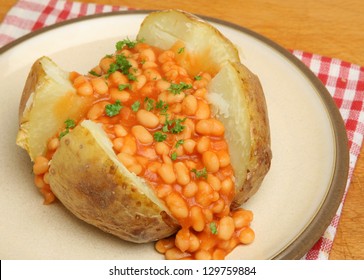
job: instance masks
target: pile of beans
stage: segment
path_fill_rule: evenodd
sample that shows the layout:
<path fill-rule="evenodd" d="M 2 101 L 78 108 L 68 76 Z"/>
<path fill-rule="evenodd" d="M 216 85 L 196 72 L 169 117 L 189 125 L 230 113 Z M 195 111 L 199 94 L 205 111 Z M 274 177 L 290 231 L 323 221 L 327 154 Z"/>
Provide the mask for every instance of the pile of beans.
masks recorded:
<path fill-rule="evenodd" d="M 212 75 L 203 71 L 193 76 L 177 62 L 183 57 L 193 58 L 180 44 L 165 51 L 150 46 L 142 42 L 132 42 L 127 40 L 118 43 L 116 52 L 101 59 L 98 65 L 87 75 L 81 75 L 72 71 L 70 78 L 79 95 L 93 100 L 92 104 L 84 118 L 101 123 L 113 144 L 113 148 L 118 158 L 128 170 L 144 178 L 182 226 L 175 236 L 156 242 L 155 249 L 169 259 L 222 259 L 239 244 L 250 244 L 254 239 L 254 232 L 249 225 L 253 218 L 252 212 L 242 209 L 231 211 L 230 206 L 235 194 L 233 170 L 230 161 L 228 146 L 224 136 L 225 129 L 223 124 L 212 116 L 209 103 L 206 98 L 208 85 Z M 48 142 L 48 156 L 36 158 L 34 166 L 36 185 L 48 196 L 52 195 L 47 181 L 48 161 L 59 144 L 59 134 Z"/>

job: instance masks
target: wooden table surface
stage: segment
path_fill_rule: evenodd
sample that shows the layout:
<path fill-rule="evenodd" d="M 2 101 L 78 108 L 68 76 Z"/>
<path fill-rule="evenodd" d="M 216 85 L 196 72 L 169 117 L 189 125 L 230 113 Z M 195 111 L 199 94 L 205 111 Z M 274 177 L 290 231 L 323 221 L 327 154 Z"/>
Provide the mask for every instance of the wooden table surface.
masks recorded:
<path fill-rule="evenodd" d="M 91 2 L 104 4 L 123 5 L 136 8 L 153 9 L 179 8 L 194 13 L 218 18 L 238 24 L 262 34 L 288 49 L 297 49 L 326 56 L 333 57 L 364 66 L 364 0 L 297 0 L 293 1 L 277 0 L 213 0 L 195 0 L 191 1 L 161 0 L 150 1 L 146 0 L 80 0 L 80 2 Z M 329 259 L 364 259 L 364 154 L 362 149 L 354 173 L 343 211 L 331 254 Z M 15 4 L 17 0 L 0 0 L 0 23 L 9 9 Z"/>

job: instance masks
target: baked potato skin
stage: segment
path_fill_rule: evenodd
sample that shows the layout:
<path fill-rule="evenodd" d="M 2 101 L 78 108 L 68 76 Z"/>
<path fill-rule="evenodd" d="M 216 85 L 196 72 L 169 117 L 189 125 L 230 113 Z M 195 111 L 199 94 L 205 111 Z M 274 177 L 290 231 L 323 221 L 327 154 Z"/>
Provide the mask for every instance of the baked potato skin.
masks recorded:
<path fill-rule="evenodd" d="M 240 63 L 232 63 L 240 79 L 243 94 L 247 105 L 250 122 L 250 131 L 251 147 L 248 164 L 247 165 L 247 175 L 245 180 L 241 186 L 236 186 L 236 192 L 234 200 L 232 204 L 232 208 L 238 207 L 256 193 L 260 187 L 266 174 L 267 174 L 270 168 L 272 157 L 270 131 L 268 113 L 266 102 L 262 87 L 258 77 L 250 71 L 247 67 Z"/>
<path fill-rule="evenodd" d="M 178 229 L 177 222 L 144 194 L 140 192 L 130 179 L 122 174 L 116 165 L 98 144 L 95 139 L 87 129 L 79 125 L 71 132 L 62 138 L 60 146 L 52 158 L 50 169 L 50 183 L 52 191 L 65 207 L 80 219 L 120 238 L 131 242 L 140 243 L 148 242 L 169 236 Z"/>

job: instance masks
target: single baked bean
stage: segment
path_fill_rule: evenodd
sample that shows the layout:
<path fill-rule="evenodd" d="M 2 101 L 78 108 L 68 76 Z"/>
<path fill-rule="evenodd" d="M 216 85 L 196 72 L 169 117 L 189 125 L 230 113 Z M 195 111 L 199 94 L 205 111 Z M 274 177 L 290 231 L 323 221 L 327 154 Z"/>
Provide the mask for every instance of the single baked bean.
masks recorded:
<path fill-rule="evenodd" d="M 128 167 L 136 163 L 136 158 L 131 155 L 126 153 L 120 152 L 122 153 L 118 153 L 117 156 L 120 162 L 126 167 Z"/>
<path fill-rule="evenodd" d="M 167 260 L 178 260 L 183 258 L 191 256 L 186 252 L 183 252 L 179 249 L 175 247 L 173 248 L 169 249 L 165 252 L 165 256 Z"/>
<path fill-rule="evenodd" d="M 187 218 L 189 213 L 187 204 L 183 198 L 176 192 L 174 191 L 167 196 L 165 201 L 173 216 L 178 219 Z"/>
<path fill-rule="evenodd" d="M 149 61 L 145 61 L 147 62 L 143 63 L 142 68 L 144 70 L 152 68 L 157 68 L 158 66 L 155 62 Z"/>
<path fill-rule="evenodd" d="M 137 140 L 143 144 L 147 144 L 148 145 L 153 143 L 153 137 L 151 133 L 143 126 L 139 125 L 136 125 L 131 128 L 131 132 Z"/>
<path fill-rule="evenodd" d="M 123 144 L 123 138 L 116 138 L 112 140 L 113 144 L 113 148 L 117 151 L 121 151 Z"/>
<path fill-rule="evenodd" d="M 239 237 L 239 241 L 244 244 L 249 244 L 253 242 L 255 238 L 255 234 L 253 230 L 250 227 L 246 227 L 240 232 Z"/>
<path fill-rule="evenodd" d="M 215 191 L 219 191 L 221 188 L 221 181 L 218 179 L 219 178 L 211 174 L 208 174 L 207 181 L 212 187 Z"/>
<path fill-rule="evenodd" d="M 229 216 L 226 216 L 220 219 L 222 220 L 219 221 L 218 232 L 218 237 L 223 240 L 229 240 L 232 236 L 235 230 L 235 227 L 233 218 Z"/>
<path fill-rule="evenodd" d="M 162 142 L 157 142 L 155 145 L 155 149 L 157 154 L 162 155 L 168 155 L 170 150 L 169 146 L 166 143 Z"/>
<path fill-rule="evenodd" d="M 107 94 L 108 92 L 108 86 L 103 78 L 97 77 L 99 78 L 95 78 L 91 79 L 91 83 L 94 91 L 99 94 Z"/>
<path fill-rule="evenodd" d="M 136 115 L 136 116 L 139 123 L 145 127 L 150 128 L 156 128 L 159 124 L 159 118 L 153 113 L 149 111 L 143 109 L 139 109 Z"/>
<path fill-rule="evenodd" d="M 171 184 L 175 182 L 176 180 L 176 176 L 173 169 L 173 166 L 170 164 L 163 163 L 159 169 L 157 171 L 158 174 L 166 184 Z"/>
<path fill-rule="evenodd" d="M 173 51 L 169 50 L 165 51 L 158 56 L 158 61 L 161 63 L 165 63 L 165 62 L 173 60 L 175 56 L 175 53 Z"/>
<path fill-rule="evenodd" d="M 92 86 L 90 82 L 86 82 L 82 84 L 77 88 L 77 93 L 82 96 L 89 96 L 93 94 L 93 90 Z"/>
<path fill-rule="evenodd" d="M 126 153 L 132 155 L 136 154 L 137 148 L 136 142 L 134 137 L 132 136 L 127 135 L 126 137 L 125 135 L 124 141 L 123 148 L 122 146 L 121 152 Z"/>
<path fill-rule="evenodd" d="M 162 78 L 160 74 L 157 70 L 152 68 L 148 68 L 143 71 L 143 75 L 146 77 L 147 81 L 156 81 L 161 79 Z"/>
<path fill-rule="evenodd" d="M 195 259 L 198 260 L 210 260 L 212 259 L 212 255 L 207 251 L 203 250 L 200 250 L 195 253 Z"/>
<path fill-rule="evenodd" d="M 202 159 L 203 163 L 207 170 L 208 171 L 213 173 L 218 171 L 220 166 L 219 165 L 219 160 L 217 156 L 214 152 L 210 151 L 204 151 L 202 155 Z"/>
<path fill-rule="evenodd" d="M 238 229 L 248 226 L 252 220 L 252 212 L 247 210 L 240 209 L 233 212 L 232 216 L 234 220 L 235 227 Z"/>
<path fill-rule="evenodd" d="M 196 97 L 193 95 L 188 95 L 183 99 L 182 104 L 182 111 L 187 115 L 195 115 L 198 108 L 198 103 Z"/>
<path fill-rule="evenodd" d="M 161 92 L 164 91 L 165 91 L 169 88 L 171 84 L 168 81 L 161 79 L 157 81 L 156 86 Z"/>
<path fill-rule="evenodd" d="M 123 137 L 127 135 L 128 133 L 125 128 L 121 125 L 120 124 L 116 124 L 115 126 L 114 124 L 114 131 L 116 136 L 119 137 Z"/>
<path fill-rule="evenodd" d="M 143 88 L 147 81 L 147 77 L 144 75 L 139 75 L 137 80 L 133 82 L 132 89 L 133 91 L 140 90 L 142 88 Z"/>
<path fill-rule="evenodd" d="M 190 139 L 186 139 L 185 141 L 184 139 L 183 147 L 187 155 L 188 154 L 192 154 L 194 151 L 196 144 L 196 142 L 194 140 Z"/>
<path fill-rule="evenodd" d="M 234 185 L 233 180 L 232 182 L 231 178 L 227 178 L 225 179 L 221 182 L 221 186 L 220 193 L 226 195 L 231 194 L 232 190 L 233 192 Z"/>
<path fill-rule="evenodd" d="M 190 245 L 190 231 L 184 227 L 177 232 L 175 239 L 175 243 L 176 247 L 180 249 L 183 252 L 187 251 L 189 249 Z"/>
<path fill-rule="evenodd" d="M 58 148 L 59 144 L 59 139 L 55 137 L 56 138 L 53 138 L 49 141 L 47 146 L 48 150 L 53 151 L 54 151 Z"/>
<path fill-rule="evenodd" d="M 230 157 L 229 153 L 225 150 L 221 150 L 216 153 L 218 157 L 219 161 L 220 167 L 223 168 L 229 165 L 230 163 Z"/>
<path fill-rule="evenodd" d="M 190 212 L 190 216 L 192 227 L 195 231 L 200 232 L 204 229 L 205 225 L 204 216 L 202 212 L 202 209 L 198 206 L 195 205 L 191 207 Z"/>
<path fill-rule="evenodd" d="M 212 255 L 212 259 L 215 260 L 224 260 L 227 254 L 224 250 L 220 249 L 216 249 L 216 251 L 215 249 Z"/>
<path fill-rule="evenodd" d="M 198 190 L 198 188 L 197 184 L 193 181 L 190 181 L 188 184 L 183 187 L 182 192 L 182 193 L 185 197 L 189 198 L 194 197 Z"/>
<path fill-rule="evenodd" d="M 48 171 L 49 165 L 49 161 L 46 157 L 42 156 L 37 156 L 35 159 L 33 167 L 33 172 L 36 176 L 37 175 L 43 174 Z"/>
<path fill-rule="evenodd" d="M 34 178 L 34 184 L 35 184 L 37 188 L 42 189 L 46 184 L 43 179 L 43 176 L 41 175 L 35 175 Z"/>
<path fill-rule="evenodd" d="M 210 138 L 206 136 L 202 136 L 198 141 L 197 143 L 196 150 L 201 154 L 202 154 L 210 149 Z"/>
<path fill-rule="evenodd" d="M 169 237 L 169 238 L 162 239 L 157 241 L 155 245 L 155 249 L 160 253 L 164 254 L 167 250 L 173 248 L 175 246 L 174 243 L 174 239 L 173 237 Z"/>
<path fill-rule="evenodd" d="M 200 241 L 196 235 L 192 233 L 190 233 L 190 241 L 189 239 L 190 245 L 188 249 L 188 252 L 194 252 L 198 250 L 200 246 Z"/>
<path fill-rule="evenodd" d="M 188 184 L 190 182 L 190 178 L 189 171 L 186 166 L 183 162 L 176 162 L 174 165 L 174 171 L 175 169 L 177 183 L 183 186 Z"/>
<path fill-rule="evenodd" d="M 108 57 L 104 57 L 104 58 L 100 60 L 99 65 L 103 72 L 106 73 L 107 73 L 109 69 L 111 64 L 114 63 L 114 58 Z"/>
<path fill-rule="evenodd" d="M 117 100 L 121 101 L 122 103 L 127 102 L 130 98 L 130 93 L 128 91 L 124 90 L 120 91 L 119 89 L 113 87 L 109 89 L 110 96 L 112 101 L 115 102 Z"/>
<path fill-rule="evenodd" d="M 146 48 L 148 49 L 142 49 L 144 50 L 140 51 L 140 59 L 145 61 L 148 62 L 154 62 L 156 60 L 156 56 L 154 52 L 151 48 Z"/>
<path fill-rule="evenodd" d="M 198 100 L 197 103 L 197 111 L 195 112 L 196 118 L 201 120 L 204 119 L 208 119 L 210 117 L 210 113 L 211 114 L 209 105 L 204 101 L 202 100 Z"/>
<path fill-rule="evenodd" d="M 199 181 L 198 184 L 198 191 L 195 196 L 196 202 L 205 207 L 209 206 L 212 202 L 214 197 L 214 191 L 210 185 L 205 181 Z"/>
<path fill-rule="evenodd" d="M 168 196 L 173 190 L 172 186 L 168 184 L 162 184 L 164 185 L 160 185 L 156 187 L 156 192 L 158 197 L 160 198 L 164 198 Z"/>
<path fill-rule="evenodd" d="M 143 171 L 143 167 L 139 164 L 134 164 L 132 165 L 127 167 L 129 171 L 137 175 L 138 175 Z"/>
<path fill-rule="evenodd" d="M 218 200 L 214 202 L 211 209 L 213 213 L 220 213 L 224 210 L 225 206 L 225 203 L 223 199 L 218 199 Z M 235 218 L 234 221 L 235 223 Z"/>

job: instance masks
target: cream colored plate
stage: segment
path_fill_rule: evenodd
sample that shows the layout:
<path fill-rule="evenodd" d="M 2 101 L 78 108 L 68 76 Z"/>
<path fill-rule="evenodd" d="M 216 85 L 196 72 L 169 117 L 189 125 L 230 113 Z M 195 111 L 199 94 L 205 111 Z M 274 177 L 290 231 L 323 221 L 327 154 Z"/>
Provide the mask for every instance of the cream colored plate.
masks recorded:
<path fill-rule="evenodd" d="M 322 234 L 337 209 L 346 183 L 348 164 L 346 135 L 340 116 L 329 95 L 313 74 L 285 50 L 259 35 L 237 26 L 213 19 L 208 19 L 240 48 L 243 63 L 259 76 L 266 95 L 271 128 L 273 157 L 272 166 L 260 190 L 244 207 L 254 211 L 255 218 L 252 226 L 257 234 L 253 245 L 237 247 L 228 257 L 232 259 L 300 258 Z M 153 244 L 139 245 L 124 242 L 76 219 L 59 203 L 49 206 L 42 206 L 42 198 L 33 184 L 32 167 L 26 152 L 15 146 L 18 116 L 18 105 L 25 80 L 31 65 L 39 56 L 48 55 L 62 68 L 85 73 L 98 62 L 99 58 L 114 51 L 114 42 L 125 37 L 135 38 L 146 11 L 100 15 L 71 21 L 34 33 L 0 50 L 0 63 L 2 71 L 0 79 L 1 88 L 0 117 L 1 137 L 0 152 L 2 161 L 0 171 L 0 259 L 159 259 L 163 257 L 154 251 Z"/>

